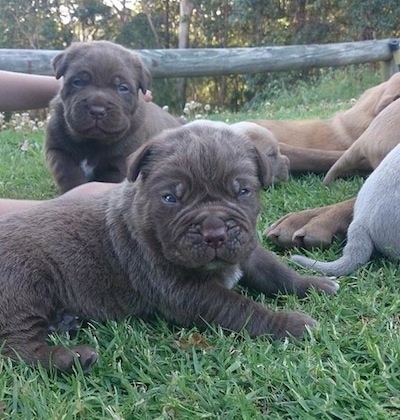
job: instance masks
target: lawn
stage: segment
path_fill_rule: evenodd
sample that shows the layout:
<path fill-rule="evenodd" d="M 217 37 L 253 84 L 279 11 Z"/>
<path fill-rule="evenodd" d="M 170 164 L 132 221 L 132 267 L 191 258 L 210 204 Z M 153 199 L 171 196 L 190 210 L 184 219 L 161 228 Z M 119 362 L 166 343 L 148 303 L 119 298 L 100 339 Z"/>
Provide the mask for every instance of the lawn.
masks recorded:
<path fill-rule="evenodd" d="M 100 324 L 93 322 L 80 330 L 76 336 L 51 336 L 51 340 L 58 343 L 89 344 L 97 348 L 100 354 L 99 362 L 86 374 L 78 370 L 72 374 L 48 373 L 39 367 L 31 367 L 0 357 L 0 419 L 203 419 L 385 419 L 400 418 L 400 278 L 397 265 L 377 255 L 371 262 L 352 275 L 340 279 L 340 290 L 335 297 L 327 297 L 313 292 L 305 299 L 282 295 L 275 298 L 252 296 L 256 300 L 277 310 L 298 310 L 308 313 L 319 321 L 320 325 L 301 342 L 271 342 L 266 338 L 251 339 L 245 334 L 228 334 L 215 326 L 203 331 L 184 329 L 168 324 L 160 319 L 150 324 L 136 319 Z M 348 108 L 364 89 L 380 81 L 377 74 L 353 71 L 336 76 L 328 74 L 325 83 L 314 88 L 304 86 L 295 92 L 285 91 L 277 98 L 255 110 L 240 114 L 215 113 L 209 118 L 233 121 L 250 118 L 294 118 L 328 117 L 338 110 Z M 36 131 L 25 127 L 16 130 L 8 128 L 0 133 L 0 197 L 45 199 L 56 195 L 56 189 L 43 160 L 43 128 Z M 322 177 L 314 174 L 304 174 L 274 187 L 262 194 L 263 207 L 259 227 L 260 237 L 264 246 L 273 250 L 288 264 L 290 255 L 303 250 L 280 250 L 261 235 L 265 227 L 288 212 L 333 203 L 356 195 L 362 181 L 360 177 L 338 180 L 329 188 L 322 186 Z M 343 244 L 337 241 L 327 250 L 313 250 L 312 255 L 319 258 L 332 259 L 340 255 Z"/>

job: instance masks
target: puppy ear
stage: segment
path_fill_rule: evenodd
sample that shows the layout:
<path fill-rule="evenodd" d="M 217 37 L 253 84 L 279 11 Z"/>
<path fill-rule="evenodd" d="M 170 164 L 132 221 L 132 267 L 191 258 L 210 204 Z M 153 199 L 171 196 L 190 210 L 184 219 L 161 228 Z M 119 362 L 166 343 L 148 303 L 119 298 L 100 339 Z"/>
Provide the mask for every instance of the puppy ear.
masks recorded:
<path fill-rule="evenodd" d="M 137 74 L 137 79 L 139 83 L 139 88 L 142 92 L 144 95 L 149 88 L 152 80 L 152 78 L 151 74 L 149 71 L 145 66 L 141 58 L 135 56 L 133 57 L 134 65 L 135 70 L 136 68 Z"/>
<path fill-rule="evenodd" d="M 143 173 L 145 169 L 151 161 L 154 154 L 154 150 L 156 147 L 156 145 L 152 143 L 147 143 L 142 146 L 130 155 L 128 156 L 127 163 L 127 173 L 126 178 L 127 176 L 128 181 L 135 182 L 140 173 Z"/>
<path fill-rule="evenodd" d="M 257 165 L 258 171 L 258 175 L 262 188 L 266 189 L 270 186 L 273 180 L 273 176 L 271 170 L 268 160 L 265 154 L 257 145 L 253 145 L 254 157 Z"/>
<path fill-rule="evenodd" d="M 56 79 L 60 79 L 63 75 L 65 72 L 67 68 L 67 62 L 65 59 L 65 53 L 61 52 L 54 57 L 51 62 L 52 66 L 55 71 L 55 75 Z"/>

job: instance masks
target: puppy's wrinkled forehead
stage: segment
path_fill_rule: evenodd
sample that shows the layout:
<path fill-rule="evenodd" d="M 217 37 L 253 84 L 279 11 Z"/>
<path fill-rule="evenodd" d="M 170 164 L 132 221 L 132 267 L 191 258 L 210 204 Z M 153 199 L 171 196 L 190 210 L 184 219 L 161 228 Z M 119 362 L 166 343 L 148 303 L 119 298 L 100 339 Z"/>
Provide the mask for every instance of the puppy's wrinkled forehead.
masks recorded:
<path fill-rule="evenodd" d="M 77 43 L 73 44 L 62 53 L 57 56 L 53 59 L 53 65 L 56 71 L 57 78 L 64 75 L 87 72 L 91 76 L 100 80 L 107 80 L 111 77 L 123 75 L 132 75 L 142 72 L 143 64 L 141 58 L 124 47 L 105 41 L 95 41 L 97 42 Z"/>
<path fill-rule="evenodd" d="M 177 130 L 172 130 L 163 140 L 169 148 L 168 156 L 160 156 L 160 160 L 159 164 L 170 168 L 173 167 L 179 172 L 190 172 L 194 179 L 209 183 L 214 181 L 219 182 L 239 175 L 257 177 L 257 168 L 252 158 L 253 150 L 253 146 L 246 137 L 238 135 L 227 128 L 216 129 L 212 127 L 190 127 Z"/>
<path fill-rule="evenodd" d="M 229 183 L 234 179 L 239 180 L 246 180 L 250 187 L 257 189 L 261 186 L 265 188 L 270 185 L 271 179 L 268 163 L 266 159 L 246 136 L 236 133 L 228 127 L 223 128 L 207 125 L 196 125 L 166 130 L 133 153 L 128 160 L 127 179 L 134 182 L 140 174 L 143 182 L 152 179 L 153 184 L 165 183 L 167 173 L 169 179 L 175 178 L 193 180 L 197 183 L 206 185 Z"/>

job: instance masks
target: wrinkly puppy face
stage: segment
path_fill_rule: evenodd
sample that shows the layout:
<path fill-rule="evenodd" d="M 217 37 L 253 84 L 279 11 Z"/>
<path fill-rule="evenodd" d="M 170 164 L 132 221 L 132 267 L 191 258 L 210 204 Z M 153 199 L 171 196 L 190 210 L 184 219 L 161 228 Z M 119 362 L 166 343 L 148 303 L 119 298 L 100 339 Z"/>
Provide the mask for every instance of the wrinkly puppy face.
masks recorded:
<path fill-rule="evenodd" d="M 136 228 L 152 250 L 174 264 L 188 268 L 214 270 L 243 261 L 256 246 L 256 223 L 260 206 L 258 194 L 261 187 L 266 187 L 271 179 L 267 162 L 250 141 L 245 137 L 235 134 L 229 129 L 198 125 L 191 127 L 168 130 L 141 148 L 131 156 L 127 179 L 133 180 L 137 179 L 135 185 L 137 189 L 134 204 L 137 224 Z"/>
<path fill-rule="evenodd" d="M 71 133 L 75 136 L 77 141 L 84 141 L 88 139 L 94 139 L 106 142 L 111 142 L 119 140 L 130 130 L 133 116 L 138 106 L 138 90 L 145 92 L 151 80 L 150 74 L 138 56 L 121 46 L 105 41 L 95 41 L 84 43 L 75 43 L 54 58 L 52 63 L 56 74 L 56 78 L 64 77 L 64 82 L 60 94 L 64 109 L 64 116 Z"/>
<path fill-rule="evenodd" d="M 244 122 L 246 121 L 237 123 L 231 125 L 231 128 L 235 131 L 247 135 L 259 150 L 265 155 L 268 160 L 273 178 L 272 181 L 274 183 L 288 180 L 289 174 L 290 163 L 288 158 L 280 153 L 279 144 L 271 131 L 256 124 L 251 122 Z"/>

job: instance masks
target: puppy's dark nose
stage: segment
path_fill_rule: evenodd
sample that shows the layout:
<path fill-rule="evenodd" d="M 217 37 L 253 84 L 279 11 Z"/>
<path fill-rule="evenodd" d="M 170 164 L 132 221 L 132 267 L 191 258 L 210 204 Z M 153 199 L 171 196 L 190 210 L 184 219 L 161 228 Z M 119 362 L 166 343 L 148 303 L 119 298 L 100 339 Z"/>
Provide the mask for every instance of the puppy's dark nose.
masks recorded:
<path fill-rule="evenodd" d="M 224 221 L 217 217 L 213 216 L 209 216 L 203 221 L 202 226 L 202 234 L 204 242 L 209 246 L 215 249 L 219 248 L 221 246 L 226 242 L 227 238 L 227 230 Z"/>
<path fill-rule="evenodd" d="M 89 106 L 89 113 L 91 117 L 97 120 L 102 119 L 106 114 L 106 108 L 103 106 L 91 105 L 93 106 Z"/>

